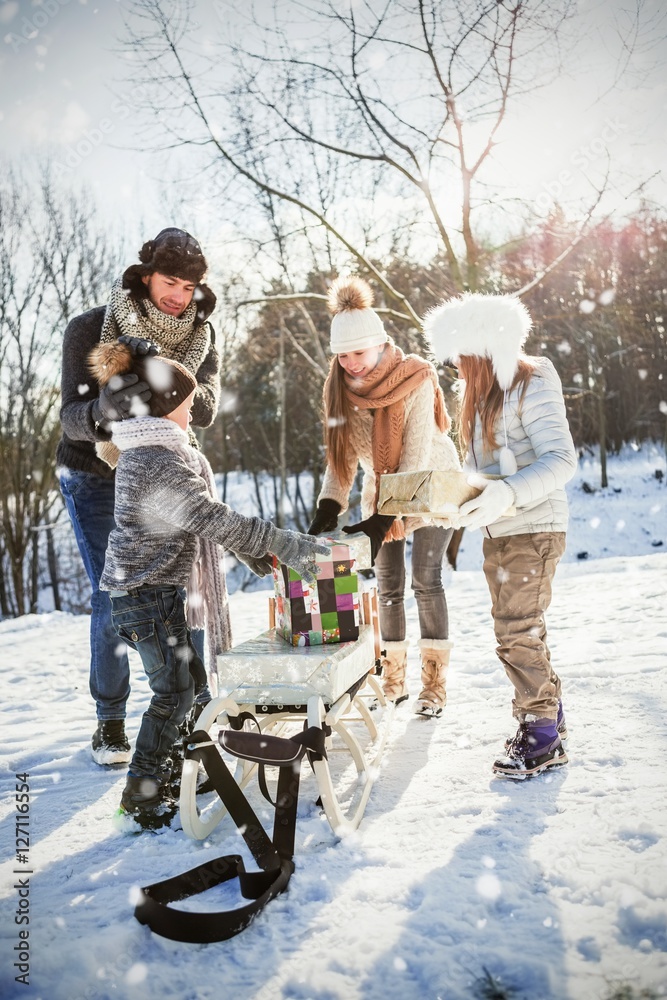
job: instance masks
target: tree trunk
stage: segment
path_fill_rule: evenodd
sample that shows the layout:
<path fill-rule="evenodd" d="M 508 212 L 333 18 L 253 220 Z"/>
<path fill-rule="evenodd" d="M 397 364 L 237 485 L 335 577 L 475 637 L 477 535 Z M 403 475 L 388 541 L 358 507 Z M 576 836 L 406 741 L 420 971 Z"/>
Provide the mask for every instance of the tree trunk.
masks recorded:
<path fill-rule="evenodd" d="M 62 610 L 60 593 L 59 589 L 58 568 L 57 556 L 53 539 L 53 524 L 49 524 L 46 531 L 47 561 L 51 588 L 53 593 L 54 608 L 57 612 Z"/>
<path fill-rule="evenodd" d="M 0 546 L 0 614 L 2 618 L 12 617 L 13 613 L 10 604 L 7 586 L 7 581 L 5 575 L 5 559 L 6 551 L 4 546 Z"/>
<path fill-rule="evenodd" d="M 254 482 L 257 502 L 258 508 L 258 513 L 260 518 L 265 519 L 261 495 L 259 480 L 257 473 L 253 470 L 252 474 Z"/>
<path fill-rule="evenodd" d="M 601 473 L 601 487 L 605 489 L 608 485 L 607 472 L 607 438 L 606 415 L 606 380 L 603 378 L 597 397 L 598 401 L 598 427 Z"/>
<path fill-rule="evenodd" d="M 285 522 L 286 461 L 286 424 L 287 400 L 285 368 L 285 334 L 284 323 L 281 322 L 280 327 L 279 381 L 280 387 L 280 412 L 279 445 L 280 484 L 277 514 L 277 523 L 280 528 L 284 528 Z"/>
<path fill-rule="evenodd" d="M 30 607 L 30 613 L 37 614 L 38 610 L 39 566 L 39 531 L 33 527 L 32 537 L 31 568 Z"/>

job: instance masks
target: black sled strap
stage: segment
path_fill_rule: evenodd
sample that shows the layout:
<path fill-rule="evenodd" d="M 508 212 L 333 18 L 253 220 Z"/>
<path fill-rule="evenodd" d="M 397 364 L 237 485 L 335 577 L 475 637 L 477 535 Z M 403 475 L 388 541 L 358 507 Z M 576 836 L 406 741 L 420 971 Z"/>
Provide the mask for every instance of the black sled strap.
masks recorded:
<path fill-rule="evenodd" d="M 197 729 L 189 738 L 185 753 L 186 758 L 201 761 L 212 783 L 261 870 L 247 873 L 241 855 L 230 855 L 217 858 L 172 878 L 144 887 L 134 913 L 137 920 L 161 936 L 178 941 L 204 943 L 226 940 L 244 930 L 269 901 L 286 889 L 294 869 L 293 858 L 300 771 L 300 758 L 306 753 L 316 756 L 324 752 L 324 735 L 321 730 L 312 729 L 282 742 L 288 744 L 283 754 L 275 744 L 273 756 L 281 758 L 272 841 L 268 835 L 206 732 Z M 238 877 L 241 894 L 254 902 L 233 910 L 203 913 L 187 912 L 166 905 L 189 897 Z M 260 745 L 267 738 L 258 733 L 244 733 L 243 750 L 256 757 L 265 747 Z M 292 748 L 296 744 L 296 759 Z"/>

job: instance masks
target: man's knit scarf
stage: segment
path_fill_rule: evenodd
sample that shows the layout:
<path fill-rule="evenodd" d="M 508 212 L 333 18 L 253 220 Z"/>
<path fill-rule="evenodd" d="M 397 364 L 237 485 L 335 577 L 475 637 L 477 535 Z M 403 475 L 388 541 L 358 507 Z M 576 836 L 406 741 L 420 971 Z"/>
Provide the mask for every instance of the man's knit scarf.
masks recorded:
<path fill-rule="evenodd" d="M 347 373 L 344 377 L 345 392 L 348 403 L 357 410 L 374 410 L 372 433 L 372 455 L 375 483 L 374 511 L 376 512 L 380 486 L 380 475 L 396 473 L 400 465 L 402 453 L 406 398 L 418 388 L 429 377 L 434 384 L 434 420 L 439 431 L 445 432 L 450 424 L 441 387 L 435 369 L 432 364 L 414 354 L 405 355 L 401 349 L 389 340 L 375 368 L 363 379 L 355 379 Z M 404 528 L 402 519 L 395 519 L 385 539 L 394 540 L 404 537 Z"/>
<path fill-rule="evenodd" d="M 207 324 L 195 324 L 197 307 L 194 299 L 181 316 L 177 317 L 164 313 L 155 306 L 148 297 L 141 301 L 141 311 L 128 291 L 122 287 L 122 277 L 114 282 L 104 317 L 100 339 L 101 343 L 114 342 L 121 334 L 153 341 L 159 345 L 161 356 L 182 363 L 195 377 L 210 348 L 210 332 Z M 112 442 L 97 442 L 96 449 L 98 456 L 113 468 L 117 465 L 118 451 Z"/>
<path fill-rule="evenodd" d="M 214 694 L 217 690 L 216 656 L 231 647 L 231 627 L 222 548 L 212 540 L 198 536 L 196 553 L 187 589 L 188 625 L 192 628 L 206 628 L 209 648 L 209 674 Z M 217 492 L 211 467 L 204 455 L 189 445 L 187 433 L 171 420 L 148 416 L 130 419 L 112 424 L 112 439 L 120 452 L 134 448 L 158 446 L 166 448 L 178 455 L 186 465 L 203 479 L 211 496 L 217 499 Z"/>

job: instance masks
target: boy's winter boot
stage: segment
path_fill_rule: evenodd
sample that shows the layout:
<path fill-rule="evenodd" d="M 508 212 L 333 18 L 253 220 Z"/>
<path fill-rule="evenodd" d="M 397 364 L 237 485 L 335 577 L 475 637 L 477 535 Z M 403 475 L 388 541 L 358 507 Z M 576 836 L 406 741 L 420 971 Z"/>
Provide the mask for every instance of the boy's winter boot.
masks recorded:
<path fill-rule="evenodd" d="M 196 702 L 188 716 L 179 728 L 179 737 L 171 749 L 166 765 L 171 768 L 170 789 L 172 795 L 176 800 L 180 796 L 183 766 L 185 757 L 185 744 L 189 736 L 197 727 L 198 720 L 210 700 L 203 702 Z M 200 762 L 196 793 L 202 794 L 213 790 L 214 786 Z"/>
<path fill-rule="evenodd" d="M 120 812 L 130 816 L 143 830 L 156 829 L 169 825 L 177 810 L 178 806 L 169 789 L 169 770 L 163 773 L 149 776 L 128 774 L 126 784 L 121 797 Z"/>
<path fill-rule="evenodd" d="M 567 725 L 561 700 L 559 698 L 558 705 L 558 712 L 556 722 L 556 726 L 557 732 L 562 742 L 568 738 L 568 732 Z M 514 737 L 508 737 L 505 742 L 505 748 L 507 749 L 513 741 Z"/>
<path fill-rule="evenodd" d="M 534 719 L 521 722 L 514 738 L 506 749 L 506 754 L 494 762 L 493 773 L 499 776 L 523 781 L 552 767 L 566 764 L 568 759 L 557 731 L 556 720 L 544 718 Z"/>
<path fill-rule="evenodd" d="M 123 718 L 111 720 L 99 721 L 97 728 L 91 739 L 91 752 L 93 760 L 101 766 L 112 766 L 129 763 L 132 756 L 130 744 L 126 736 Z"/>
<path fill-rule="evenodd" d="M 384 649 L 381 655 L 381 668 L 383 691 L 386 699 L 393 702 L 397 705 L 408 699 L 408 693 L 406 683 L 408 641 L 402 641 L 387 641 L 383 643 Z"/>
<path fill-rule="evenodd" d="M 420 651 L 422 666 L 421 673 L 422 689 L 415 704 L 414 710 L 416 714 L 428 717 L 439 717 L 446 702 L 446 693 L 445 680 L 453 642 L 448 640 L 421 639 L 418 644 Z"/>

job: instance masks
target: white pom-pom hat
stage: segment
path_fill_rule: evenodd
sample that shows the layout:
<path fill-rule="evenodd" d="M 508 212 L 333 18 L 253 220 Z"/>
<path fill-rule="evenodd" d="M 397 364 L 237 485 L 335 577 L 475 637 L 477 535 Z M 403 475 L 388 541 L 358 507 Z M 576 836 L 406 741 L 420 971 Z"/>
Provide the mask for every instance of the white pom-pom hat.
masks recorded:
<path fill-rule="evenodd" d="M 340 354 L 363 350 L 375 346 L 380 346 L 389 340 L 379 315 L 372 309 L 373 293 L 370 287 L 363 279 L 356 277 L 343 277 L 335 280 L 329 288 L 328 297 L 328 307 L 333 314 L 330 337 L 330 349 L 333 354 Z"/>
<path fill-rule="evenodd" d="M 486 357 L 491 361 L 496 378 L 501 389 L 506 390 L 510 388 L 516 373 L 521 352 L 532 326 L 530 315 L 524 305 L 514 296 L 476 293 L 466 293 L 458 298 L 450 300 L 435 308 L 425 317 L 424 330 L 431 343 L 434 354 L 440 362 L 455 361 L 462 356 L 475 356 Z"/>

